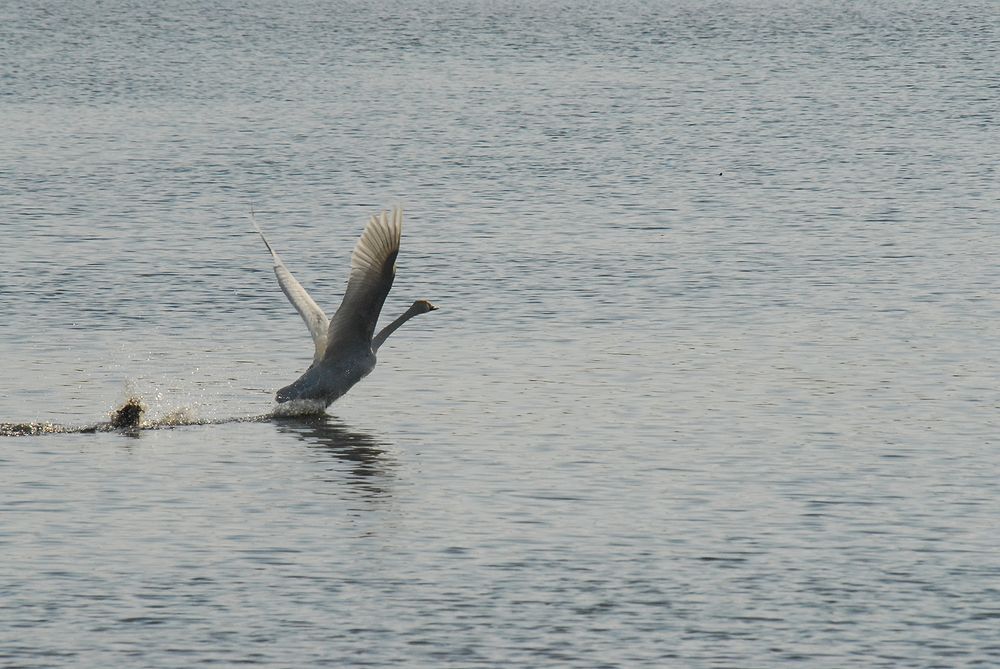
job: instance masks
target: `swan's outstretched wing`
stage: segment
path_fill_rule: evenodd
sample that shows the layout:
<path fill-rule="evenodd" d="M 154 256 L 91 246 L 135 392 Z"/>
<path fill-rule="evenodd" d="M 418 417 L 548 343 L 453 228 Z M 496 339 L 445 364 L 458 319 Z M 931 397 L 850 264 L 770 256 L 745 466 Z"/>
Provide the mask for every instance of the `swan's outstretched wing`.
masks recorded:
<path fill-rule="evenodd" d="M 271 254 L 274 265 L 274 271 L 280 287 L 288 299 L 299 313 L 309 329 L 315 345 L 314 363 L 319 361 L 327 347 L 327 334 L 329 326 L 329 320 L 321 309 L 286 267 L 261 230 L 253 217 L 253 225 Z"/>
<path fill-rule="evenodd" d="M 399 207 L 390 212 L 383 212 L 378 216 L 371 217 L 353 251 L 350 276 L 342 303 L 330 322 L 325 357 L 335 356 L 341 351 L 359 346 L 370 347 L 372 338 L 381 309 L 394 280 L 396 259 L 400 244 L 403 214 Z"/>

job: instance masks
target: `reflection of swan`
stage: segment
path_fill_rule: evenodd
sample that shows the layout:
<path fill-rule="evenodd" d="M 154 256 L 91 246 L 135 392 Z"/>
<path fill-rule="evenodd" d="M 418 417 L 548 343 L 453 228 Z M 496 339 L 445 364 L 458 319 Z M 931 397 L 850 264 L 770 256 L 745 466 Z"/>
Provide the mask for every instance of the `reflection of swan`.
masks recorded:
<path fill-rule="evenodd" d="M 342 302 L 332 319 L 328 319 L 322 310 L 288 270 L 254 221 L 254 225 L 272 256 L 276 276 L 282 290 L 304 320 L 313 338 L 315 347 L 312 365 L 300 378 L 277 392 L 276 399 L 280 404 L 297 399 L 298 408 L 322 411 L 375 368 L 377 350 L 391 333 L 412 317 L 437 309 L 427 300 L 417 300 L 398 318 L 375 335 L 375 329 L 380 312 L 395 277 L 395 261 L 399 250 L 402 228 L 402 211 L 397 207 L 389 217 L 387 212 L 371 217 L 353 251 L 349 280 Z"/>
<path fill-rule="evenodd" d="M 292 434 L 313 447 L 347 466 L 350 483 L 356 483 L 367 492 L 377 496 L 385 494 L 385 490 L 374 482 L 389 478 L 395 463 L 383 448 L 383 444 L 372 436 L 354 431 L 328 415 L 323 415 L 273 417 L 279 431 Z"/>

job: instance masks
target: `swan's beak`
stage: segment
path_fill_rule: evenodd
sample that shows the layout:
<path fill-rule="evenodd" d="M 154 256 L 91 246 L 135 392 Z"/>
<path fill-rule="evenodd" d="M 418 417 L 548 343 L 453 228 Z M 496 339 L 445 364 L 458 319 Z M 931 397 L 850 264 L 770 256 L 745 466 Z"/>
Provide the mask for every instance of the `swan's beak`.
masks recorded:
<path fill-rule="evenodd" d="M 438 310 L 438 307 L 434 305 L 431 303 L 429 303 L 430 311 Z"/>

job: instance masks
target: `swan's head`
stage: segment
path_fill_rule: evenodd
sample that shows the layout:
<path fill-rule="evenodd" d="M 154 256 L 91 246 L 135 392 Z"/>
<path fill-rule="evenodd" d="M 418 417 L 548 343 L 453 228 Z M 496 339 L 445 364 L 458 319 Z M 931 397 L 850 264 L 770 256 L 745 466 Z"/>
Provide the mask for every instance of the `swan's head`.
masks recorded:
<path fill-rule="evenodd" d="M 426 300 L 416 300 L 410 308 L 417 314 L 422 314 L 439 309 L 430 302 Z"/>

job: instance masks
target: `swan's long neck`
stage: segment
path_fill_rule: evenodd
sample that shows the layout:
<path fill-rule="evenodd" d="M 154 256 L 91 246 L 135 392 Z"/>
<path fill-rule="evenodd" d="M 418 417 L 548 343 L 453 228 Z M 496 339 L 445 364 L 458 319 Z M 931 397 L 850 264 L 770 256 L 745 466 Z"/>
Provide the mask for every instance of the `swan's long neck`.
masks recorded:
<path fill-rule="evenodd" d="M 413 304 L 409 309 L 396 319 L 381 330 L 372 340 L 372 351 L 376 353 L 379 348 L 389 336 L 409 319 L 424 312 L 418 304 Z"/>

